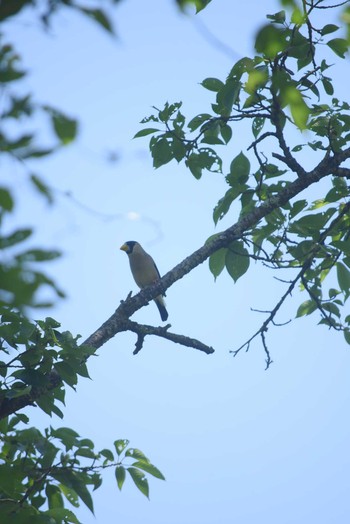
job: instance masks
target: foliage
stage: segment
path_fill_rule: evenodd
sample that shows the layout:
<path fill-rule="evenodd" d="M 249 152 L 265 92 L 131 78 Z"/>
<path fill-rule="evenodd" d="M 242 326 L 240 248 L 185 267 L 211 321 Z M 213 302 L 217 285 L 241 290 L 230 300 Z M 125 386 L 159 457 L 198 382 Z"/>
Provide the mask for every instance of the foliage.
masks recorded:
<path fill-rule="evenodd" d="M 297 285 L 307 295 L 296 311 L 296 318 L 319 312 L 320 323 L 342 332 L 350 344 L 350 315 L 342 313 L 350 294 L 350 200 L 346 180 L 350 178 L 350 169 L 343 165 L 350 157 L 350 106 L 335 95 L 335 87 L 330 73 L 331 61 L 347 56 L 350 39 L 350 8 L 343 9 L 342 18 L 346 31 L 327 20 L 320 29 L 314 21 L 315 14 L 325 15 L 332 6 L 322 0 L 280 0 L 285 10 L 268 16 L 268 23 L 261 28 L 255 38 L 255 56 L 242 58 L 234 64 L 225 79 L 207 77 L 201 85 L 215 96 L 211 107 L 187 120 L 180 102 L 166 104 L 141 122 L 146 125 L 135 137 L 149 136 L 154 167 L 160 167 L 173 160 L 184 163 L 198 181 L 206 171 L 224 177 L 228 188 L 214 208 L 213 219 L 215 225 L 231 219 L 232 227 L 209 238 L 205 246 L 186 260 L 186 266 L 169 276 L 164 289 L 209 257 L 209 269 L 216 279 L 225 268 L 235 282 L 249 271 L 253 261 L 277 271 L 286 286 L 285 291 L 260 328 L 235 354 L 260 334 L 269 367 L 271 360 L 266 341 L 266 332 L 283 304 Z M 78 343 L 80 337 L 59 329 L 61 324 L 52 318 L 32 320 L 29 315 L 40 307 L 49 307 L 64 292 L 40 267 L 61 255 L 57 251 L 28 246 L 33 231 L 25 226 L 13 229 L 10 224 L 16 205 L 11 188 L 2 186 L 0 190 L 0 250 L 3 255 L 0 265 L 0 387 L 0 428 L 2 440 L 0 468 L 0 521 L 21 522 L 79 522 L 74 511 L 81 501 L 93 512 L 91 490 L 100 487 L 104 470 L 113 467 L 117 486 L 121 490 L 128 475 L 143 494 L 149 496 L 147 474 L 163 480 L 163 475 L 139 449 L 130 448 L 127 440 L 115 440 L 114 449 L 95 450 L 94 443 L 70 428 L 47 428 L 43 431 L 30 426 L 28 415 L 17 411 L 34 403 L 46 414 L 62 417 L 66 385 L 76 389 L 79 377 L 88 377 L 87 361 L 95 352 L 98 343 Z M 14 46 L 0 36 L 0 80 L 2 91 L 2 114 L 0 136 L 0 153 L 24 166 L 35 189 L 51 204 L 55 196 L 37 173 L 30 170 L 30 161 L 49 155 L 75 141 L 79 128 L 77 120 L 63 110 L 39 102 L 31 95 L 16 90 L 16 83 L 27 75 Z M 99 2 L 3 0 L 0 5 L 0 19 L 3 23 L 27 9 L 35 9 L 44 27 L 48 26 L 59 9 L 75 9 L 111 34 L 115 34 L 112 18 Z M 147 302 L 147 289 L 123 303 L 118 314 L 120 331 L 130 330 L 138 334 L 137 348 L 139 352 L 146 335 L 156 335 L 210 353 L 214 350 L 196 340 L 171 333 L 165 328 L 142 326 L 129 320 L 130 314 Z M 219 149 L 233 143 L 239 125 L 245 130 L 249 124 L 251 135 L 247 150 L 237 148 L 229 162 Z M 49 145 L 43 146 L 35 122 L 36 115 L 44 115 L 51 132 Z M 209 0 L 175 0 L 181 10 L 193 5 L 198 12 L 209 4 Z M 320 193 L 311 202 L 305 191 L 314 183 Z M 109 328 L 99 340 L 100 345 L 115 333 Z M 307 171 L 305 155 L 313 167 Z M 161 291 L 154 286 L 152 298 Z"/>
<path fill-rule="evenodd" d="M 350 294 L 350 210 L 349 190 L 345 179 L 350 179 L 350 170 L 340 165 L 350 157 L 350 104 L 335 97 L 335 88 L 330 74 L 331 60 L 345 58 L 350 42 L 349 22 L 350 10 L 347 6 L 341 15 L 348 34 L 345 38 L 341 27 L 327 22 L 327 13 L 332 3 L 312 0 L 299 2 L 293 0 L 283 3 L 287 9 L 267 16 L 268 22 L 258 32 L 255 39 L 256 56 L 242 58 L 235 63 L 224 80 L 209 77 L 202 81 L 203 88 L 213 93 L 215 99 L 210 108 L 187 120 L 182 111 L 181 102 L 168 103 L 141 122 L 148 125 L 134 136 L 139 137 L 150 135 L 150 148 L 154 167 L 158 168 L 173 160 L 184 163 L 195 178 L 200 179 L 204 172 L 218 173 L 226 178 L 227 190 L 214 208 L 213 219 L 216 225 L 227 216 L 232 221 L 238 214 L 240 222 L 266 204 L 271 210 L 227 246 L 214 250 L 209 261 L 209 267 L 215 278 L 225 269 L 235 282 L 248 271 L 251 260 L 257 261 L 281 274 L 288 291 L 254 337 L 260 333 L 267 356 L 267 366 L 271 361 L 266 344 L 265 333 L 285 299 L 297 284 L 309 296 L 296 311 L 297 318 L 318 311 L 321 323 L 342 332 L 350 344 L 350 316 L 344 313 L 344 306 Z M 234 138 L 249 126 L 252 135 L 246 152 L 237 150 L 227 169 L 218 151 L 229 142 L 235 150 Z M 327 177 L 327 187 L 320 185 L 318 198 L 313 201 L 299 195 L 312 183 Z M 315 163 L 308 172 L 304 167 L 306 152 Z M 316 15 L 323 15 L 325 24 L 319 29 L 314 19 Z M 293 198 L 288 197 L 288 188 L 293 189 Z M 250 340 L 241 347 L 249 347 Z"/>
<path fill-rule="evenodd" d="M 61 252 L 28 246 L 32 241 L 33 230 L 26 226 L 13 229 L 10 221 L 17 205 L 10 187 L 0 186 L 0 193 L 0 342 L 0 428 L 1 440 L 0 463 L 0 522 L 45 523 L 79 522 L 75 512 L 81 501 L 93 512 L 93 503 L 90 488 L 94 490 L 102 486 L 102 472 L 107 468 L 115 468 L 117 486 L 121 489 L 127 472 L 140 492 L 149 497 L 147 474 L 163 480 L 163 475 L 140 450 L 129 448 L 127 440 L 115 440 L 115 453 L 107 448 L 97 452 L 92 441 L 79 435 L 74 429 L 63 427 L 55 429 L 50 426 L 43 431 L 29 425 L 30 420 L 27 414 L 17 412 L 22 408 L 35 403 L 45 414 L 62 418 L 66 385 L 75 389 L 79 377 L 89 377 L 86 360 L 96 352 L 94 348 L 78 343 L 80 336 L 73 336 L 69 331 L 61 331 L 59 322 L 49 316 L 43 320 L 31 320 L 29 314 L 39 308 L 52 306 L 57 298 L 65 297 L 63 291 L 41 268 L 45 264 L 60 257 Z M 0 153 L 24 167 L 35 190 L 52 205 L 55 196 L 39 175 L 30 168 L 30 161 L 54 154 L 57 150 L 74 142 L 78 132 L 78 122 L 62 110 L 37 102 L 31 94 L 16 90 L 17 81 L 25 79 L 26 73 L 16 49 L 0 34 L 0 80 L 2 95 L 2 108 L 0 136 Z M 73 1 L 49 1 L 38 4 L 27 0 L 3 0 L 0 5 L 0 20 L 3 22 L 27 8 L 38 9 L 43 24 L 47 27 L 58 8 L 75 8 L 113 34 L 112 23 L 108 15 L 98 7 L 84 6 Z M 42 146 L 36 119 L 37 115 L 44 116 L 52 131 L 51 146 Z"/>
<path fill-rule="evenodd" d="M 78 508 L 81 501 L 93 512 L 93 500 L 89 489 L 90 485 L 95 490 L 102 485 L 102 472 L 109 467 L 114 469 L 119 489 L 121 489 L 127 472 L 136 486 L 145 496 L 149 496 L 148 482 L 144 472 L 164 480 L 161 473 L 140 450 L 128 447 L 129 440 L 118 440 L 114 442 L 115 452 L 109 449 L 95 450 L 93 442 L 87 438 L 82 438 L 71 428 L 63 427 L 55 429 L 51 426 L 42 433 L 34 427 L 18 430 L 18 425 L 28 424 L 29 420 L 25 414 L 20 414 L 3 419 L 0 424 L 2 443 L 0 457 L 2 463 L 0 469 L 0 514 L 2 522 L 28 523 L 79 522 L 74 512 L 66 507 L 67 501 L 70 507 Z"/>

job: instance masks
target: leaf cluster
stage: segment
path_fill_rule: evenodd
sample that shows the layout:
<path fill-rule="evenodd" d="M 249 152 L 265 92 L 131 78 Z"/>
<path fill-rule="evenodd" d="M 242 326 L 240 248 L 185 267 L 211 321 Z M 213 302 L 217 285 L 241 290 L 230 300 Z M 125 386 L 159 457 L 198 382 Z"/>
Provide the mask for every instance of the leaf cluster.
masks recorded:
<path fill-rule="evenodd" d="M 73 337 L 69 331 L 60 332 L 57 328 L 61 325 L 49 316 L 44 320 L 31 321 L 19 312 L 12 310 L 3 313 L 1 317 L 0 334 L 0 349 L 2 357 L 0 364 L 0 414 L 5 411 L 9 400 L 18 399 L 19 403 L 22 397 L 40 396 L 35 402 L 44 412 L 50 415 L 53 413 L 63 419 L 63 414 L 56 402 L 64 403 L 65 390 L 62 386 L 66 384 L 74 388 L 78 381 L 78 376 L 89 377 L 85 360 L 94 353 L 94 349 L 77 344 L 79 337 Z M 42 389 L 45 395 L 38 395 Z M 52 380 L 55 387 L 50 388 Z M 46 392 L 47 388 L 52 391 Z"/>
<path fill-rule="evenodd" d="M 344 59 L 350 45 L 349 29 L 345 38 L 340 33 L 340 27 L 325 20 L 323 27 L 316 27 L 313 17 L 319 9 L 324 13 L 333 6 L 314 1 L 300 3 L 293 0 L 284 3 L 287 9 L 267 16 L 267 23 L 260 28 L 255 39 L 256 56 L 242 58 L 235 63 L 224 80 L 208 76 L 202 83 L 203 88 L 213 93 L 215 98 L 210 111 L 203 112 L 187 120 L 181 109 L 181 103 L 168 104 L 143 120 L 141 124 L 156 123 L 155 127 L 147 127 L 138 132 L 135 137 L 152 135 L 149 145 L 155 168 L 174 160 L 183 162 L 197 180 L 206 172 L 216 172 L 224 176 L 228 188 L 213 209 L 213 218 L 215 225 L 225 218 L 238 217 L 239 223 L 244 223 L 245 217 L 252 217 L 259 206 L 266 205 L 272 210 L 228 245 L 217 250 L 209 257 L 209 267 L 215 279 L 225 269 L 235 282 L 247 272 L 253 261 L 282 272 L 284 282 L 293 288 L 297 282 L 308 297 L 297 310 L 296 317 L 319 311 L 321 323 L 343 332 L 349 343 L 350 316 L 341 314 L 350 292 L 349 228 L 349 191 L 346 179 L 350 178 L 350 170 L 341 164 L 350 157 L 350 105 L 336 97 L 334 83 L 330 73 L 329 55 Z M 328 178 L 318 197 L 313 201 L 297 196 L 274 205 L 297 179 L 300 183 L 300 194 L 308 185 L 308 178 Z M 241 123 L 251 126 L 251 139 L 247 149 L 253 153 L 250 158 L 236 145 Z M 219 153 L 220 148 L 228 144 L 235 153 L 227 170 Z M 311 152 L 316 161 L 313 168 L 306 172 L 301 153 Z M 349 8 L 345 7 L 343 14 L 344 26 L 349 28 Z M 219 233 L 207 239 L 208 244 L 221 237 Z"/>
<path fill-rule="evenodd" d="M 107 9 L 102 9 L 99 1 L 95 3 L 95 7 L 93 2 L 78 2 L 74 0 L 45 0 L 38 2 L 31 0 L 2 0 L 0 7 L 0 22 L 6 21 L 12 17 L 20 15 L 25 8 L 29 8 L 33 10 L 45 29 L 49 28 L 55 15 L 61 10 L 71 9 L 90 19 L 95 23 L 112 35 L 116 34 L 111 16 Z M 121 0 L 107 0 L 111 7 Z"/>
<path fill-rule="evenodd" d="M 66 522 L 80 524 L 73 510 L 82 502 L 94 513 L 93 500 L 90 491 L 98 489 L 103 481 L 102 472 L 108 468 L 114 468 L 119 489 L 123 486 L 126 470 L 137 488 L 148 497 L 149 493 L 148 483 L 145 472 L 159 479 L 164 479 L 162 474 L 140 450 L 128 447 L 129 440 L 119 440 L 114 442 L 115 452 L 107 448 L 97 451 L 92 441 L 87 438 L 82 438 L 72 428 L 62 427 L 55 429 L 51 426 L 43 432 L 34 427 L 18 428 L 29 423 L 28 417 L 22 413 L 0 421 L 1 446 L 0 453 L 0 517 L 2 522 L 31 523 L 57 523 Z"/>
<path fill-rule="evenodd" d="M 128 472 L 136 487 L 145 495 L 149 496 L 148 474 L 164 480 L 160 472 L 141 451 L 128 447 L 128 441 L 116 440 L 115 452 L 106 448 L 98 452 L 90 439 L 80 437 L 74 429 L 63 427 L 55 429 L 51 426 L 43 431 L 31 426 L 28 414 L 18 413 L 23 407 L 34 405 L 50 416 L 55 415 L 62 418 L 67 384 L 75 390 L 79 377 L 89 377 L 86 360 L 96 352 L 94 348 L 78 343 L 80 337 L 59 329 L 61 324 L 51 317 L 33 320 L 29 315 L 36 311 L 35 318 L 39 317 L 38 308 L 50 307 L 65 294 L 46 272 L 47 264 L 61 256 L 58 250 L 33 246 L 33 230 L 29 227 L 10 227 L 17 205 L 12 188 L 2 184 L 0 188 L 0 434 L 0 522 L 60 524 L 64 522 L 79 523 L 75 510 L 82 502 L 93 512 L 92 490 L 101 487 L 103 471 L 107 468 Z M 63 110 L 39 102 L 29 93 L 23 95 L 23 82 L 28 74 L 15 47 L 0 33 L 0 72 L 1 102 L 0 151 L 2 158 L 16 163 L 24 170 L 33 189 L 51 205 L 54 201 L 54 194 L 41 175 L 32 169 L 35 161 L 50 155 L 75 141 L 79 128 L 77 120 Z M 65 0 L 34 2 L 30 0 L 3 0 L 0 4 L 0 22 L 19 16 L 25 8 L 35 10 L 45 29 L 49 27 L 55 14 L 61 9 L 74 9 L 95 22 L 113 35 L 114 31 L 111 17 L 102 5 Z M 43 145 L 42 127 L 49 138 L 49 145 Z M 110 0 L 111 7 L 118 0 Z M 119 478 L 118 485 L 121 490 L 122 484 Z"/>

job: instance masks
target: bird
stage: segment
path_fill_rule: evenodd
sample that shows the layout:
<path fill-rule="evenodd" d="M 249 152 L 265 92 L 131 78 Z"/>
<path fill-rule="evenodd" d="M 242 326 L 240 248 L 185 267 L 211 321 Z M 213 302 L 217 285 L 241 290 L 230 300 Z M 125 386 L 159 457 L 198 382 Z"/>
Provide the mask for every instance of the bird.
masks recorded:
<path fill-rule="evenodd" d="M 127 241 L 119 248 L 128 255 L 131 271 L 134 279 L 139 288 L 143 288 L 155 282 L 161 278 L 157 267 L 153 259 L 142 247 L 137 241 Z M 159 311 L 162 321 L 166 321 L 168 317 L 168 314 L 163 297 L 166 294 L 164 293 L 155 297 L 154 301 Z"/>

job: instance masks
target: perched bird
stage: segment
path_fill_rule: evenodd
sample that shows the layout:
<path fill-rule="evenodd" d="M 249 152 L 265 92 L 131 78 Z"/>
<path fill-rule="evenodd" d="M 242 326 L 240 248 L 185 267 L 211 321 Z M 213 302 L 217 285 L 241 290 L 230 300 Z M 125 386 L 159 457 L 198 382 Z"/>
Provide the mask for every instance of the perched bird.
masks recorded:
<path fill-rule="evenodd" d="M 131 271 L 134 279 L 136 283 L 141 289 L 153 283 L 161 278 L 156 265 L 153 259 L 149 254 L 145 252 L 141 245 L 135 241 L 127 241 L 119 248 L 124 251 L 128 255 Z M 163 297 L 165 294 L 157 296 L 154 300 L 160 313 L 162 321 L 166 321 L 168 317 L 168 313 L 166 309 Z"/>

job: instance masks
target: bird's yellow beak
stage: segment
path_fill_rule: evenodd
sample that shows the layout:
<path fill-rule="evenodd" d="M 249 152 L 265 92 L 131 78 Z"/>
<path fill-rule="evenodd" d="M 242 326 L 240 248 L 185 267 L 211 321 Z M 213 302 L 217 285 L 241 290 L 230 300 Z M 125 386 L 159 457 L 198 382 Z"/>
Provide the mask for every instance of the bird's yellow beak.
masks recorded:
<path fill-rule="evenodd" d="M 128 247 L 126 244 L 123 244 L 120 248 L 120 250 L 122 250 L 126 252 L 127 252 L 129 248 Z"/>

